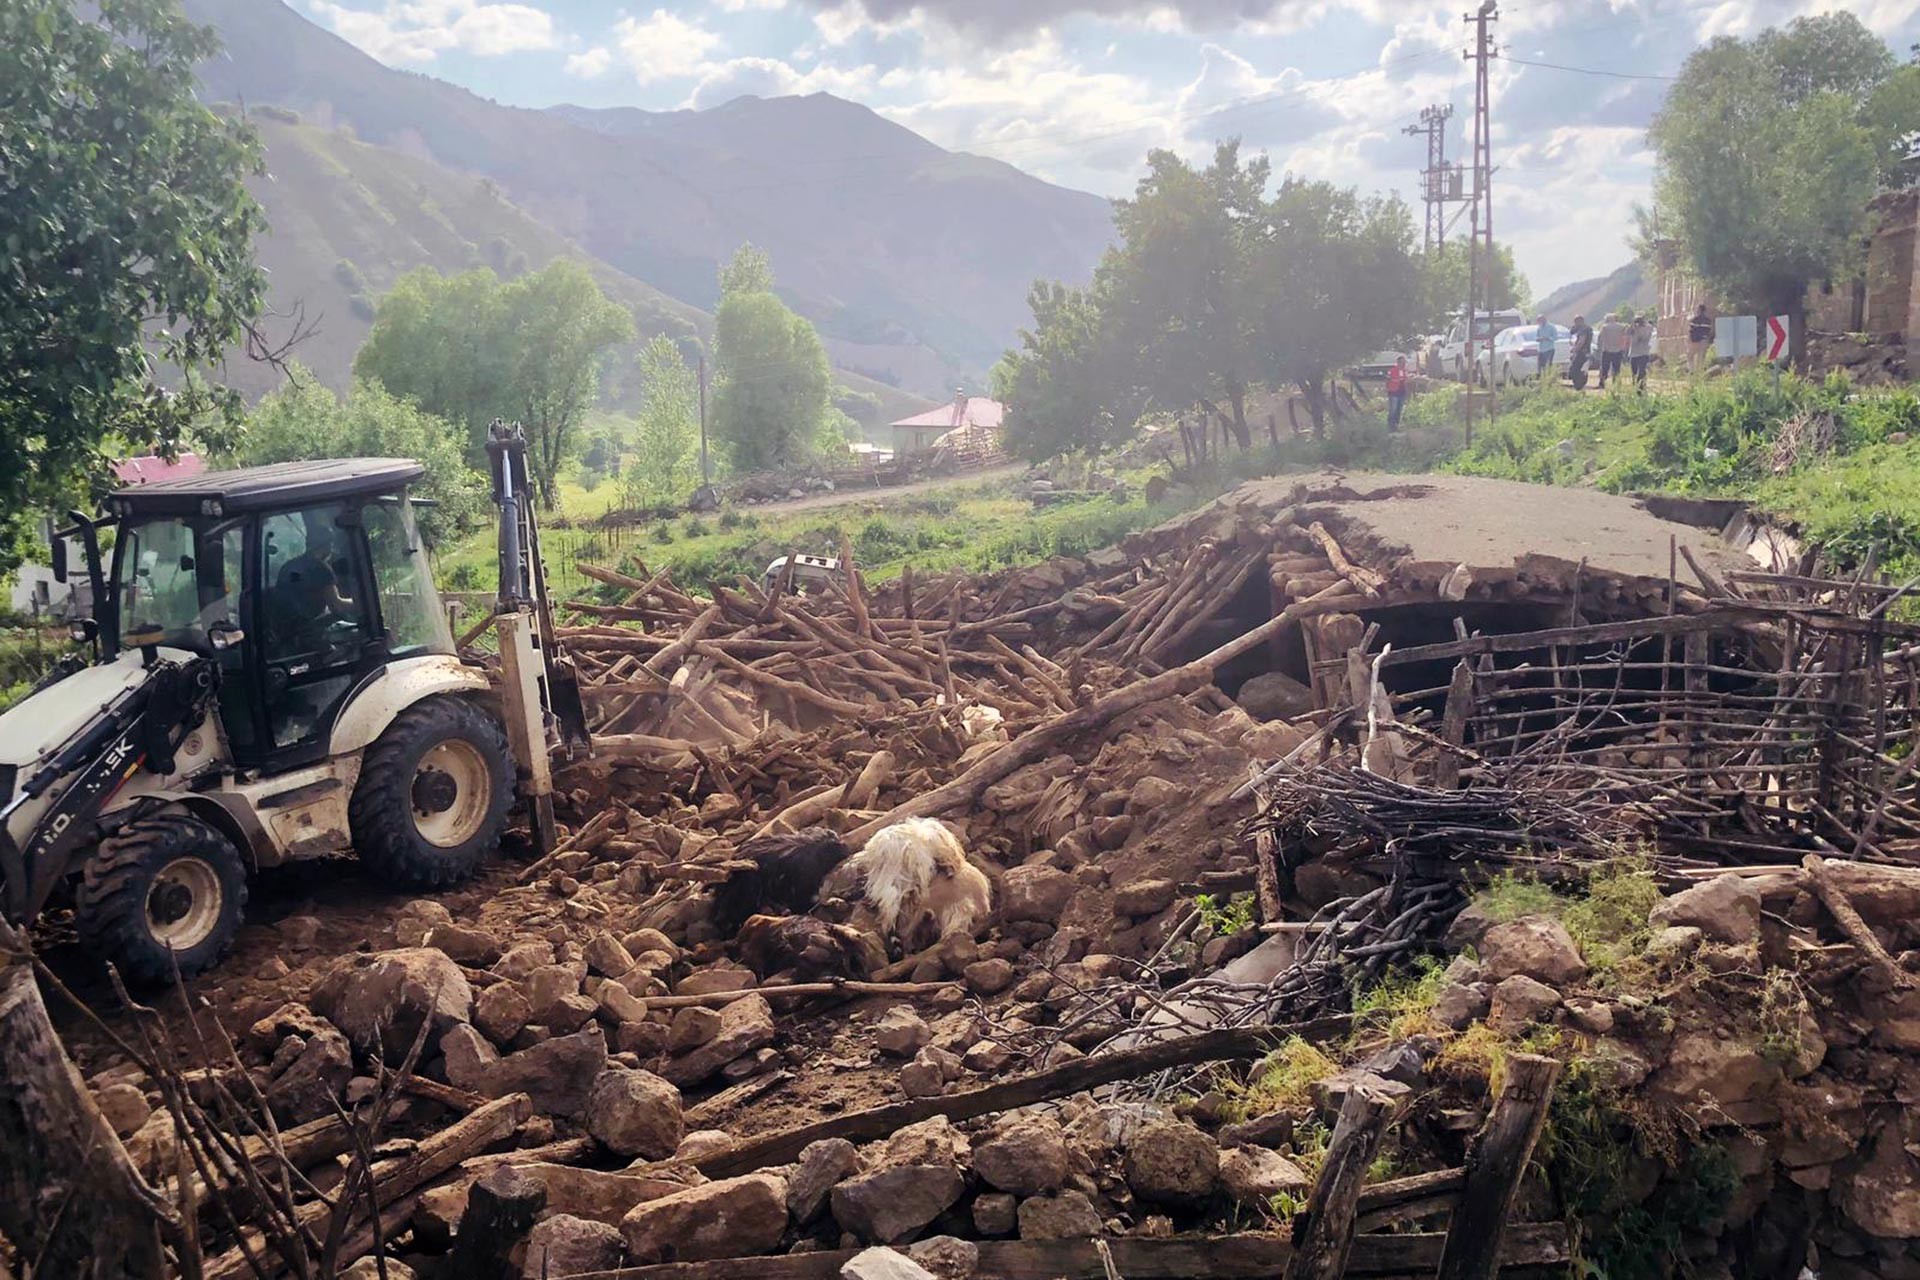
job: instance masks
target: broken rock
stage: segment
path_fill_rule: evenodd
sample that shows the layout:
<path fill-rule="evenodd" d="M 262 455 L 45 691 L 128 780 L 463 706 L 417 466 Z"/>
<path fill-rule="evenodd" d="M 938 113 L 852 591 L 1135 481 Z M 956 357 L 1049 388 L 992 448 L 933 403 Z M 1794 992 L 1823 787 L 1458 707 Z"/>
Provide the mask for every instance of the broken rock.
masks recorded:
<path fill-rule="evenodd" d="M 1020 1201 L 1017 1212 L 1019 1236 L 1022 1240 L 1081 1239 L 1102 1234 L 1103 1226 L 1099 1213 L 1085 1194 L 1075 1189 L 1066 1189 L 1053 1194 L 1033 1196 Z"/>
<path fill-rule="evenodd" d="M 266 1100 L 282 1123 L 296 1125 L 334 1115 L 341 1091 L 352 1076 L 353 1056 L 346 1038 L 337 1030 L 317 1034 L 306 1040 L 302 1049 L 266 1088 Z"/>
<path fill-rule="evenodd" d="M 1031 921 L 1050 924 L 1056 922 L 1077 891 L 1073 876 L 1047 865 L 1023 865 L 1009 870 L 1003 880 L 1003 916 L 1008 922 Z"/>
<path fill-rule="evenodd" d="M 1016 1199 L 1011 1193 L 983 1192 L 975 1198 L 972 1208 L 972 1217 L 976 1232 L 984 1237 L 1006 1236 L 1012 1234 L 1016 1226 Z"/>
<path fill-rule="evenodd" d="M 674 1155 L 682 1139 L 684 1128 L 680 1092 L 662 1078 L 644 1070 L 608 1069 L 594 1081 L 585 1106 L 588 1133 L 614 1153 L 657 1161 Z"/>
<path fill-rule="evenodd" d="M 911 1006 L 897 1005 L 887 1009 L 874 1024 L 873 1038 L 875 1046 L 883 1053 L 896 1058 L 911 1058 L 932 1040 L 932 1030 Z"/>
<path fill-rule="evenodd" d="M 335 966 L 312 992 L 312 1006 L 364 1053 L 380 1052 L 395 1064 L 404 1056 L 424 1022 L 430 1024 L 430 1037 L 469 1020 L 473 1002 L 472 990 L 457 964 L 440 950 L 418 947 L 348 957 Z"/>
<path fill-rule="evenodd" d="M 447 1082 L 456 1088 L 477 1091 L 484 1079 L 486 1070 L 499 1060 L 499 1055 L 492 1044 L 473 1026 L 462 1025 L 449 1030 L 439 1042 Z"/>
<path fill-rule="evenodd" d="M 1500 981 L 1520 974 L 1555 987 L 1575 983 L 1587 977 L 1588 968 L 1567 930 L 1559 921 L 1544 917 L 1529 917 L 1490 927 L 1479 943 L 1480 955 L 1491 977 Z"/>
<path fill-rule="evenodd" d="M 1056 1189 L 1064 1183 L 1068 1170 L 1067 1153 L 1061 1125 L 1051 1116 L 1035 1113 L 1018 1113 L 999 1123 L 987 1140 L 973 1147 L 972 1163 L 976 1174 L 996 1189 L 1029 1197 Z"/>
<path fill-rule="evenodd" d="M 126 1082 L 119 1082 L 102 1089 L 96 1096 L 96 1102 L 103 1116 L 118 1136 L 124 1139 L 139 1131 L 152 1115 L 152 1109 L 145 1095 L 138 1087 Z"/>
<path fill-rule="evenodd" d="M 706 1184 L 635 1206 L 623 1219 L 620 1227 L 627 1243 L 630 1265 L 748 1256 L 769 1252 L 778 1246 L 787 1226 L 786 1187 L 782 1178 L 763 1172 Z"/>
<path fill-rule="evenodd" d="M 1127 1183 L 1137 1197 L 1157 1203 L 1188 1204 L 1200 1202 L 1213 1192 L 1218 1177 L 1220 1153 L 1213 1140 L 1192 1125 L 1170 1120 L 1155 1120 L 1141 1127 L 1128 1142 L 1125 1162 Z"/>
<path fill-rule="evenodd" d="M 495 1045 L 507 1045 L 525 1027 L 532 1017 L 532 1006 L 516 983 L 502 981 L 484 989 L 474 1001 L 473 1024 Z"/>
<path fill-rule="evenodd" d="M 1699 928 L 1708 940 L 1736 945 L 1753 942 L 1758 939 L 1762 907 L 1762 895 L 1759 887 L 1746 877 L 1726 874 L 1695 886 L 1665 900 L 1655 907 L 1649 917 L 1649 924 L 1656 929 L 1674 926 Z"/>
<path fill-rule="evenodd" d="M 1311 1189 L 1311 1181 L 1299 1167 L 1278 1153 L 1262 1147 L 1241 1146 L 1225 1152 L 1220 1159 L 1219 1179 L 1222 1190 L 1237 1203 L 1251 1208 L 1266 1209 L 1274 1196 L 1284 1193 L 1303 1197 Z"/>
<path fill-rule="evenodd" d="M 777 1034 L 770 1006 L 764 997 L 754 994 L 732 1001 L 722 1010 L 716 1034 L 711 1040 L 668 1062 L 661 1073 L 677 1087 L 685 1088 L 705 1080 L 735 1059 L 771 1045 Z"/>
<path fill-rule="evenodd" d="M 478 1092 L 495 1099 L 516 1092 L 528 1092 L 539 1111 L 558 1118 L 577 1120 L 583 1117 L 591 1088 L 608 1063 L 604 1035 L 596 1024 L 572 1035 L 557 1037 L 504 1057 L 486 1068 Z"/>
<path fill-rule="evenodd" d="M 863 1251 L 845 1263 L 839 1273 L 843 1280 L 939 1280 L 933 1274 L 906 1255 L 891 1249 L 875 1247 Z"/>
<path fill-rule="evenodd" d="M 847 1179 L 834 1187 L 830 1197 L 834 1218 L 842 1228 L 871 1243 L 890 1243 L 907 1238 L 926 1226 L 960 1198 L 965 1182 L 955 1167 L 944 1164 L 904 1164 Z"/>
<path fill-rule="evenodd" d="M 1171 879 L 1150 879 L 1134 882 L 1123 886 L 1115 892 L 1113 908 L 1115 916 L 1138 918 L 1156 915 L 1170 907 L 1177 895 L 1177 884 Z"/>
<path fill-rule="evenodd" d="M 1488 1025 L 1497 1031 L 1509 1034 L 1516 1033 L 1544 1017 L 1561 1004 L 1561 996 L 1556 990 L 1524 974 L 1517 974 L 1498 983 L 1493 990 Z"/>
<path fill-rule="evenodd" d="M 521 1280 L 556 1280 L 614 1269 L 620 1265 L 625 1247 L 621 1231 L 610 1224 L 565 1214 L 554 1214 L 537 1223 L 528 1236 Z"/>
<path fill-rule="evenodd" d="M 851 1141 L 835 1138 L 815 1141 L 803 1149 L 787 1183 L 788 1210 L 794 1222 L 804 1226 L 822 1213 L 833 1187 L 857 1171 L 860 1166 L 859 1156 Z"/>
<path fill-rule="evenodd" d="M 722 1014 L 717 1009 L 700 1006 L 692 1006 L 676 1011 L 667 1037 L 666 1048 L 669 1053 L 680 1054 L 707 1043 L 719 1034 Z"/>
<path fill-rule="evenodd" d="M 968 1280 L 979 1267 L 979 1249 L 974 1243 L 951 1236 L 935 1236 L 918 1241 L 907 1247 L 907 1255 L 939 1280 Z"/>

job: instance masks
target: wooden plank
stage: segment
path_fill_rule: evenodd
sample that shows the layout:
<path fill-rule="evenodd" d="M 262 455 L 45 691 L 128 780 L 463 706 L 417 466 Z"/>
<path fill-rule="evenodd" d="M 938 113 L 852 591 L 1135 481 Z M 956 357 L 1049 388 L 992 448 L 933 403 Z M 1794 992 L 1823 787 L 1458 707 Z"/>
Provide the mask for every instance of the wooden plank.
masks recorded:
<path fill-rule="evenodd" d="M 1350 1026 L 1350 1017 L 1342 1015 L 1300 1024 L 1220 1029 L 1112 1053 L 1097 1054 L 1030 1075 L 948 1095 L 880 1106 L 746 1139 L 689 1161 L 710 1178 L 734 1176 L 792 1160 L 810 1142 L 835 1136 L 859 1142 L 885 1136 L 903 1127 L 940 1115 L 959 1121 L 1020 1107 L 1180 1065 L 1258 1057 L 1290 1036 L 1311 1037 L 1335 1033 Z"/>
<path fill-rule="evenodd" d="M 1284 1271 L 1285 1280 L 1339 1280 L 1350 1273 L 1348 1263 L 1354 1240 L 1356 1211 L 1368 1170 L 1381 1143 L 1393 1103 L 1385 1093 L 1357 1084 L 1350 1088 L 1344 1101 L 1317 1180 L 1305 1210 L 1295 1221 L 1293 1235 L 1296 1248 Z"/>
<path fill-rule="evenodd" d="M 1501 1266 L 1502 1242 L 1529 1160 L 1546 1123 L 1551 1097 L 1563 1065 L 1556 1059 L 1533 1054 L 1514 1054 L 1509 1058 L 1503 1088 L 1467 1166 L 1466 1184 L 1452 1217 L 1438 1269 L 1438 1280 L 1491 1280 Z"/>
<path fill-rule="evenodd" d="M 1233 1235 L 1171 1238 L 1103 1237 L 1116 1269 L 1128 1280 L 1267 1280 L 1285 1268 L 1293 1253 L 1285 1236 L 1247 1233 Z M 649 1265 L 595 1273 L 593 1280 L 740 1280 L 839 1280 L 840 1269 L 860 1251 L 839 1250 L 814 1253 Z M 976 1242 L 980 1259 L 972 1280 L 1105 1280 L 1107 1271 L 1093 1239 Z M 1399 1277 L 1431 1274 L 1439 1261 L 1445 1237 L 1438 1232 L 1361 1236 L 1354 1241 L 1347 1276 Z M 1519 1224 L 1508 1230 L 1501 1260 L 1504 1268 L 1545 1267 L 1567 1262 L 1570 1252 L 1567 1230 L 1563 1223 Z"/>

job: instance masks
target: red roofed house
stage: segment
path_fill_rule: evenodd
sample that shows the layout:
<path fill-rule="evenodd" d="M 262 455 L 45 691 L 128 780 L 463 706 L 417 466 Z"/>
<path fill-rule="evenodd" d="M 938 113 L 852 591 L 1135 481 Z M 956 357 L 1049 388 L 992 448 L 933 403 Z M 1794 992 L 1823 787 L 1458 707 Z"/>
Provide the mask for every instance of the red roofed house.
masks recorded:
<path fill-rule="evenodd" d="M 1005 409 L 1000 402 L 984 397 L 970 397 L 964 392 L 958 392 L 953 403 L 891 423 L 895 458 L 929 450 L 942 441 L 942 437 L 955 433 L 997 435 L 1004 421 Z"/>
<path fill-rule="evenodd" d="M 194 453 L 184 452 L 171 462 L 157 455 L 147 455 L 126 459 L 112 464 L 113 473 L 120 484 L 130 486 L 143 484 L 165 479 L 187 479 L 206 471 L 206 462 Z"/>

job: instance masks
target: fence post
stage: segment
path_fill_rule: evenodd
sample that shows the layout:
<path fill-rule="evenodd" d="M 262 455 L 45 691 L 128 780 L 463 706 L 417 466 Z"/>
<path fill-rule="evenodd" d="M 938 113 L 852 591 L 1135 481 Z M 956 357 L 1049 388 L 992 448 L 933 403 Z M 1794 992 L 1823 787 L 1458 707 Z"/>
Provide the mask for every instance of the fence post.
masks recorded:
<path fill-rule="evenodd" d="M 1356 1081 L 1348 1089 L 1323 1164 L 1307 1206 L 1294 1223 L 1293 1250 L 1283 1280 L 1337 1280 L 1344 1275 L 1354 1233 L 1357 1208 L 1366 1175 L 1381 1142 L 1392 1104 L 1389 1096 Z"/>
<path fill-rule="evenodd" d="M 1504 1230 L 1509 1222 L 1523 1176 L 1546 1121 L 1553 1091 L 1561 1070 L 1560 1061 L 1539 1055 L 1515 1054 L 1509 1057 L 1505 1082 L 1476 1147 L 1466 1164 L 1466 1181 L 1460 1202 L 1452 1215 L 1438 1272 L 1438 1280 L 1489 1280 L 1497 1274 Z"/>
<path fill-rule="evenodd" d="M 1473 671 L 1465 657 L 1456 662 L 1443 711 L 1441 735 L 1446 744 L 1456 747 L 1463 746 L 1474 695 Z M 1439 789 L 1450 790 L 1458 786 L 1462 758 L 1454 752 L 1442 751 L 1437 754 L 1434 785 Z"/>

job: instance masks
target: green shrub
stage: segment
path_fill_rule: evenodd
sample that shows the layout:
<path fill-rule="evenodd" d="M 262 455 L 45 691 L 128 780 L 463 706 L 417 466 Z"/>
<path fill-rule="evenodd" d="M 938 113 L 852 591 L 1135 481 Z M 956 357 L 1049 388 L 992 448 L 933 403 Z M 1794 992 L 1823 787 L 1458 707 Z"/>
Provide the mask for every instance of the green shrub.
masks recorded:
<path fill-rule="evenodd" d="M 671 524 L 663 520 L 654 525 L 649 533 L 649 538 L 652 542 L 660 544 L 671 544 L 674 540 L 674 533 Z"/>
<path fill-rule="evenodd" d="M 720 530 L 729 532 L 737 529 L 742 525 L 743 521 L 741 514 L 736 510 L 729 508 L 718 515 L 717 523 Z"/>
<path fill-rule="evenodd" d="M 688 539 L 706 537 L 711 531 L 708 525 L 698 517 L 689 517 L 682 524 L 682 535 Z"/>

